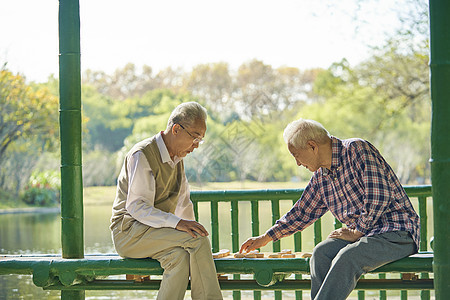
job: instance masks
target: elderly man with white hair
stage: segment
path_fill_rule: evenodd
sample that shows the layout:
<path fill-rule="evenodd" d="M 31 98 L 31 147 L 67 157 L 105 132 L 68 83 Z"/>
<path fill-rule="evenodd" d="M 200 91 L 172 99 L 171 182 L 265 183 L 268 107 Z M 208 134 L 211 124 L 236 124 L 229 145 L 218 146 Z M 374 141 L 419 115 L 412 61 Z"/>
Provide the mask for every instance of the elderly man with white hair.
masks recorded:
<path fill-rule="evenodd" d="M 419 218 L 393 170 L 373 145 L 363 139 L 355 138 L 342 140 L 330 135 L 326 129 L 317 121 L 301 119 L 288 124 L 284 132 L 284 138 L 288 148 L 298 166 L 303 166 L 314 173 L 300 198 L 291 209 L 261 236 L 250 238 L 242 244 L 240 252 L 247 252 L 264 246 L 271 241 L 275 241 L 306 228 L 329 210 L 345 227 L 332 231 L 327 238 L 315 247 L 310 261 L 311 279 L 311 299 L 330 299 L 335 300 L 346 299 L 354 288 L 360 276 L 383 265 L 415 253 L 419 247 Z"/>
<path fill-rule="evenodd" d="M 157 299 L 171 300 L 184 298 L 189 279 L 191 277 L 191 299 L 222 299 L 208 237 L 208 233 L 202 225 L 195 221 L 194 212 L 184 168 L 183 158 L 200 146 L 205 135 L 207 114 L 206 109 L 196 102 L 187 102 L 176 107 L 169 118 L 166 129 L 152 137 L 138 143 L 128 152 L 118 179 L 117 190 L 110 227 L 115 248 L 120 256 L 128 258 L 153 258 L 159 261 L 164 272 Z"/>

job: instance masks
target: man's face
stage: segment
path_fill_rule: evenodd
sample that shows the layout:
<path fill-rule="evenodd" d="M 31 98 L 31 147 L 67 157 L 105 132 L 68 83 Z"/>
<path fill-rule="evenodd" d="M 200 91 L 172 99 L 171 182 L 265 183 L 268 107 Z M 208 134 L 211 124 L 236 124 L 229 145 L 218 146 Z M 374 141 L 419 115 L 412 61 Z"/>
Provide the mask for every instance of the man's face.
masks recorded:
<path fill-rule="evenodd" d="M 203 139 L 205 135 L 206 129 L 206 125 L 204 121 L 196 121 L 192 126 L 188 126 L 184 124 L 176 124 L 173 126 L 177 126 L 177 138 L 176 151 L 175 155 L 181 158 L 194 151 L 194 149 L 199 147 L 199 142 L 195 139 Z"/>
<path fill-rule="evenodd" d="M 291 154 L 295 159 L 298 166 L 303 166 L 312 172 L 316 171 L 320 168 L 318 152 L 318 148 L 315 142 L 308 142 L 305 149 L 301 148 L 296 148 L 289 143 L 288 148 Z"/>

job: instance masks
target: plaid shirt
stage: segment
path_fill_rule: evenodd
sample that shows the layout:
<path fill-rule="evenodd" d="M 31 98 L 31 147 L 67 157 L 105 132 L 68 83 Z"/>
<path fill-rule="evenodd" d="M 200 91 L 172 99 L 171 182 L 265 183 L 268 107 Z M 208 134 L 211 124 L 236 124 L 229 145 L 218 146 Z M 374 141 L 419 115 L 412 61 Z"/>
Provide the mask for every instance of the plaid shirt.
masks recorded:
<path fill-rule="evenodd" d="M 266 232 L 274 241 L 302 230 L 314 222 L 329 210 L 341 223 L 346 224 L 348 228 L 355 229 L 367 236 L 393 231 L 409 231 L 416 245 L 416 249 L 419 249 L 419 218 L 394 172 L 375 147 L 368 142 L 360 139 L 353 139 L 341 140 L 332 136 L 332 157 L 331 170 L 320 168 L 315 172 L 300 198 L 291 209 Z"/>

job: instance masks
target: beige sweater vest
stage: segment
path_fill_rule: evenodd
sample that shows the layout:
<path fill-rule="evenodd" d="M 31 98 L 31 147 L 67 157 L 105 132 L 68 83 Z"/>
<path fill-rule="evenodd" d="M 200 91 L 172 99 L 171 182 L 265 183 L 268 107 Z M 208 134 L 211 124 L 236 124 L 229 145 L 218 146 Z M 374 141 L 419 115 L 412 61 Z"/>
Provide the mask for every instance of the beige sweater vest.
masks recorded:
<path fill-rule="evenodd" d="M 168 213 L 174 213 L 177 205 L 182 179 L 184 172 L 184 165 L 182 160 L 173 168 L 168 164 L 162 162 L 161 155 L 156 140 L 156 135 L 154 137 L 144 140 L 135 145 L 127 154 L 125 160 L 118 178 L 116 196 L 113 207 L 113 212 L 111 220 L 111 229 L 117 224 L 122 223 L 122 228 L 131 226 L 131 224 L 123 224 L 135 221 L 127 211 L 125 206 L 127 198 L 129 177 L 127 169 L 128 162 L 132 155 L 138 151 L 142 151 L 149 163 L 155 179 L 155 192 L 154 207 Z"/>

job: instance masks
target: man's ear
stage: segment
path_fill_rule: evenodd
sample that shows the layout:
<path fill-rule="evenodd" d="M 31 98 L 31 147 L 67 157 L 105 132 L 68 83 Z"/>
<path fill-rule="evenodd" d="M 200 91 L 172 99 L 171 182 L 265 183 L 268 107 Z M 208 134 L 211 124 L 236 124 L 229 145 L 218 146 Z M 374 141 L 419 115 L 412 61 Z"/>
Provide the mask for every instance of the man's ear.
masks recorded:
<path fill-rule="evenodd" d="M 180 126 L 178 124 L 174 124 L 171 129 L 172 134 L 174 135 L 178 134 L 179 130 L 180 130 Z"/>
<path fill-rule="evenodd" d="M 318 150 L 318 144 L 314 141 L 311 140 L 307 142 L 307 144 L 314 152 L 317 148 Z"/>

